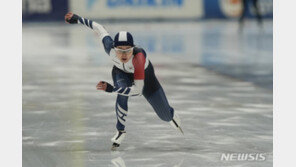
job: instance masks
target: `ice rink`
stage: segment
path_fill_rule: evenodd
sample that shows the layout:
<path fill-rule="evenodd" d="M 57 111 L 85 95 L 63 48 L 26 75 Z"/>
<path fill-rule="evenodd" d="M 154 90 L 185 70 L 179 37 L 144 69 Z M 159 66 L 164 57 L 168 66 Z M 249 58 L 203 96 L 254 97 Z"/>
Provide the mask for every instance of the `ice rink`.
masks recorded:
<path fill-rule="evenodd" d="M 104 51 L 98 37 L 89 29 L 80 25 L 68 25 L 64 23 L 23 23 L 23 114 L 23 167 L 95 167 L 99 166 L 124 167 L 173 167 L 203 166 L 210 167 L 234 166 L 239 167 L 261 167 L 272 166 L 273 152 L 273 130 L 272 53 L 272 21 L 266 21 L 263 28 L 258 28 L 254 21 L 247 22 L 244 31 L 239 32 L 237 22 L 233 21 L 203 21 L 195 23 L 188 22 L 172 23 L 103 23 L 113 37 L 119 30 L 128 30 L 134 35 L 135 43 L 145 48 L 155 68 L 156 74 L 166 93 L 169 102 L 179 114 L 184 132 L 184 136 L 174 129 L 167 123 L 160 120 L 146 100 L 142 97 L 133 97 L 129 99 L 129 112 L 126 125 L 127 136 L 118 151 L 112 152 L 110 139 L 116 132 L 115 100 L 116 96 L 96 90 L 95 86 L 101 80 L 112 82 L 111 71 L 112 65 Z M 264 153 L 266 160 L 262 161 L 221 161 L 222 153 Z"/>

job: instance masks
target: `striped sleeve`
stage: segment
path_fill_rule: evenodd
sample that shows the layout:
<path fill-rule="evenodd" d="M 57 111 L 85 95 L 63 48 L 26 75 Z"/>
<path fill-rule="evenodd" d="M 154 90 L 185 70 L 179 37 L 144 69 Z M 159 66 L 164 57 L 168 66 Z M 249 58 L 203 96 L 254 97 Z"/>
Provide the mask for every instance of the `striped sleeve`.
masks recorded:
<path fill-rule="evenodd" d="M 93 29 L 93 21 L 91 20 L 89 20 L 85 18 L 79 17 L 78 19 L 79 23 L 85 25 L 90 28 Z"/>
<path fill-rule="evenodd" d="M 113 92 L 124 96 L 138 96 L 142 95 L 142 91 L 144 86 L 144 80 L 135 80 L 135 84 L 133 86 L 129 87 L 115 87 L 113 90 Z"/>

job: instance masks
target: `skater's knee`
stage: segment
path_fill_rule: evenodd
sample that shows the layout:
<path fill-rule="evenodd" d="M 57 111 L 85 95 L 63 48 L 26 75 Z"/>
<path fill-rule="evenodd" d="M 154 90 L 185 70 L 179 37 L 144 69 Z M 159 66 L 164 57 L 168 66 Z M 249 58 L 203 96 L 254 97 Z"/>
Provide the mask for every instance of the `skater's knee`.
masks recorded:
<path fill-rule="evenodd" d="M 127 85 L 126 81 L 120 80 L 122 81 L 117 81 L 116 86 L 119 87 L 128 87 L 128 83 Z"/>
<path fill-rule="evenodd" d="M 126 78 L 120 78 L 122 79 L 118 79 L 115 84 L 116 87 L 128 87 L 132 86 L 132 81 L 130 79 Z"/>

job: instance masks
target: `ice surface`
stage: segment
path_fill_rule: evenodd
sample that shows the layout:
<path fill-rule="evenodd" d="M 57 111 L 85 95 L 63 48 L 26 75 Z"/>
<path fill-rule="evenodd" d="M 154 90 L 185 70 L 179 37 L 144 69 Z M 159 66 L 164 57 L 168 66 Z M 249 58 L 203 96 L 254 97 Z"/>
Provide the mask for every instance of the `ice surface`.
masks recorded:
<path fill-rule="evenodd" d="M 238 34 L 236 22 L 209 21 L 196 23 L 154 23 L 106 24 L 106 27 L 112 35 L 121 30 L 127 30 L 133 33 L 136 43 L 146 48 L 151 60 L 155 67 L 156 75 L 163 86 L 170 103 L 179 114 L 183 124 L 184 137 L 167 123 L 160 120 L 143 97 L 134 97 L 129 99 L 129 113 L 126 126 L 127 134 L 126 138 L 117 152 L 110 151 L 111 145 L 110 139 L 115 133 L 115 126 L 116 120 L 114 108 L 116 96 L 102 92 L 96 91 L 95 87 L 98 81 L 103 80 L 111 82 L 111 71 L 112 65 L 104 52 L 97 35 L 80 25 L 66 25 L 62 23 L 46 24 L 36 23 L 23 25 L 23 167 L 79 167 L 102 166 L 130 167 L 141 166 L 173 166 L 177 167 L 198 166 L 255 166 L 272 166 L 272 139 L 273 135 L 272 92 L 270 88 L 272 84 L 272 23 L 268 21 L 260 31 L 253 22 L 248 25 L 243 33 Z M 265 153 L 267 158 L 265 161 L 220 161 L 221 153 Z"/>

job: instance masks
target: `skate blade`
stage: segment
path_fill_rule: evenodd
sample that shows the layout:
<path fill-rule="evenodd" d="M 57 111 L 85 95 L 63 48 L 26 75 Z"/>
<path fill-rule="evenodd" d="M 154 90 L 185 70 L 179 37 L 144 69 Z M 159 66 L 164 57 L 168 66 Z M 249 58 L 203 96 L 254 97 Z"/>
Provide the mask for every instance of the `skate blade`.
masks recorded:
<path fill-rule="evenodd" d="M 112 147 L 111 148 L 112 151 L 116 151 L 117 149 L 120 145 L 116 143 L 113 143 Z"/>
<path fill-rule="evenodd" d="M 118 147 L 112 146 L 111 151 L 116 151 Z"/>
<path fill-rule="evenodd" d="M 178 128 L 183 135 L 184 135 L 184 133 L 180 126 Z"/>

